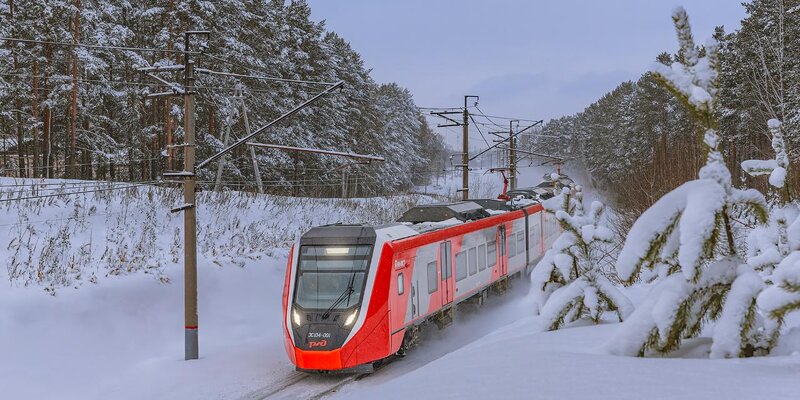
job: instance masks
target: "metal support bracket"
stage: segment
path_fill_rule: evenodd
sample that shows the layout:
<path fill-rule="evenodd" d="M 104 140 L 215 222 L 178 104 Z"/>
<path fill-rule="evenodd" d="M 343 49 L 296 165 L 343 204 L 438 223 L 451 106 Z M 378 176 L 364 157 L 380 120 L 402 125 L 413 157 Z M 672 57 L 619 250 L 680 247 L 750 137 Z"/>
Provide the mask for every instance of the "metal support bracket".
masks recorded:
<path fill-rule="evenodd" d="M 193 204 L 187 204 L 189 203 L 185 204 L 175 208 L 173 208 L 169 211 L 172 213 L 175 213 L 183 211 L 194 208 L 196 206 Z"/>

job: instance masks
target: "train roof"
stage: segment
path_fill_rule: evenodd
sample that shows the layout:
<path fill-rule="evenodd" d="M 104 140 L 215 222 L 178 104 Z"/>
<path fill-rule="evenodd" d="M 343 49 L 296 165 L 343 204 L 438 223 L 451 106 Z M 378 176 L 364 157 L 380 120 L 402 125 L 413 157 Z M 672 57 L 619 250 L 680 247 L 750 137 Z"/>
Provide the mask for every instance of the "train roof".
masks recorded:
<path fill-rule="evenodd" d="M 305 244 L 315 244 L 322 245 L 339 243 L 344 239 L 353 238 L 354 244 L 363 243 L 373 243 L 379 233 L 393 239 L 399 239 L 420 234 L 439 230 L 513 211 L 536 204 L 533 200 L 526 199 L 510 202 L 494 199 L 478 199 L 474 200 L 438 203 L 420 205 L 413 207 L 404 213 L 396 222 L 380 225 L 358 224 L 345 224 L 339 223 L 320 226 L 312 228 L 302 236 L 301 241 Z"/>
<path fill-rule="evenodd" d="M 404 213 L 398 221 L 419 233 L 426 233 L 501 214 L 517 210 L 537 203 L 531 200 L 508 202 L 495 199 L 478 199 L 458 202 L 438 203 L 416 206 Z"/>
<path fill-rule="evenodd" d="M 511 211 L 512 207 L 508 205 L 508 202 L 504 200 L 494 199 L 475 199 L 470 201 L 477 203 L 482 207 L 487 210 L 502 211 Z"/>
<path fill-rule="evenodd" d="M 473 201 L 462 201 L 458 202 L 437 203 L 415 206 L 404 213 L 397 221 L 400 222 L 421 223 L 426 222 L 439 222 L 454 219 L 461 222 L 483 218 L 490 215 L 484 208 L 484 207 Z"/>
<path fill-rule="evenodd" d="M 312 228 L 303 235 L 301 239 L 304 244 L 320 245 L 333 244 L 339 243 L 344 238 L 352 239 L 353 244 L 368 244 L 374 242 L 376 237 L 376 232 L 374 227 L 363 224 L 330 224 Z"/>

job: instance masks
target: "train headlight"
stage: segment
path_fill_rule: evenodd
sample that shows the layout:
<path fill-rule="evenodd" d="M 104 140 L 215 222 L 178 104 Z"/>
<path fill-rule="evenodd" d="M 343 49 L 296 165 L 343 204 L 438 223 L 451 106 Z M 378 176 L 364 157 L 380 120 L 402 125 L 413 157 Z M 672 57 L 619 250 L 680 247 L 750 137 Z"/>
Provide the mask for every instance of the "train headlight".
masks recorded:
<path fill-rule="evenodd" d="M 351 325 L 352 325 L 356 318 L 358 313 L 358 310 L 354 310 L 352 313 L 347 316 L 344 322 L 344 326 L 347 327 Z"/>
<path fill-rule="evenodd" d="M 300 314 L 294 309 L 292 311 L 292 315 L 293 321 L 298 327 L 301 326 L 302 322 Z"/>

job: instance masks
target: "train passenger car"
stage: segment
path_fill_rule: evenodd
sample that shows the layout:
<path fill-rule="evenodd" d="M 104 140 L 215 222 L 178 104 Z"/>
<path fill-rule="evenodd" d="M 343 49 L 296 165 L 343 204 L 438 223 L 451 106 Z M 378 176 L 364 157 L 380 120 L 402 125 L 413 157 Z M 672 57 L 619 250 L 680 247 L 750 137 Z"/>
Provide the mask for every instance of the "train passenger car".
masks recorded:
<path fill-rule="evenodd" d="M 372 363 L 397 354 L 403 354 L 414 343 L 419 326 L 432 321 L 443 327 L 451 322 L 455 305 L 465 301 L 482 302 L 493 288 L 503 291 L 511 276 L 524 274 L 552 243 L 559 229 L 553 215 L 545 214 L 540 204 L 507 211 L 487 210 L 472 201 L 416 207 L 403 216 L 407 222 L 376 226 L 339 224 L 312 228 L 291 248 L 283 296 L 285 344 L 290 359 L 300 371 L 371 371 Z"/>

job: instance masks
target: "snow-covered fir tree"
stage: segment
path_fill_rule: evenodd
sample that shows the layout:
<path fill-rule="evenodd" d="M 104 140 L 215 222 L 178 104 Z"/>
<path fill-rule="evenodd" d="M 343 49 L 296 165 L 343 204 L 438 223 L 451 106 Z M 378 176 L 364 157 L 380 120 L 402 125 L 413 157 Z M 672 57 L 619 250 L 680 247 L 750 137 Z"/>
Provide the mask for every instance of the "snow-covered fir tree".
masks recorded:
<path fill-rule="evenodd" d="M 659 269 L 663 276 L 610 342 L 609 349 L 612 353 L 643 356 L 653 352 L 666 353 L 679 348 L 683 340 L 698 336 L 706 323 L 716 321 L 711 356 L 716 357 L 734 357 L 750 354 L 757 348 L 764 345 L 755 300 L 763 287 L 763 281 L 756 271 L 744 262 L 737 252 L 732 223 L 733 212 L 749 215 L 755 220 L 764 221 L 767 215 L 766 201 L 760 191 L 734 189 L 720 149 L 721 139 L 716 131 L 717 123 L 715 112 L 717 90 L 718 46 L 712 39 L 703 46 L 695 45 L 686 11 L 678 7 L 672 14 L 680 46 L 679 61 L 671 65 L 657 64 L 653 68 L 657 78 L 688 108 L 698 124 L 702 126 L 702 140 L 706 148 L 706 162 L 699 172 L 699 179 L 687 182 L 665 195 L 639 217 L 630 231 L 617 261 L 617 271 L 621 279 L 629 284 L 635 282 L 643 269 Z"/>
<path fill-rule="evenodd" d="M 790 192 L 785 182 L 789 172 L 789 165 L 781 122 L 775 119 L 770 119 L 767 124 L 772 138 L 771 144 L 775 154 L 775 158 L 770 160 L 745 160 L 741 165 L 743 170 L 753 176 L 769 175 L 769 185 L 781 192 L 780 202 L 772 208 L 769 220 L 766 225 L 754 227 L 747 236 L 747 263 L 757 270 L 767 274 L 791 252 L 788 236 L 788 226 L 796 219 L 798 211 L 797 206 L 791 202 Z"/>
<path fill-rule="evenodd" d="M 748 160 L 742 163 L 742 168 L 751 175 L 769 175 L 769 184 L 782 192 L 781 200 L 773 207 L 768 225 L 754 228 L 748 237 L 748 264 L 761 273 L 765 278 L 768 286 L 758 295 L 757 302 L 766 315 L 765 331 L 770 349 L 776 344 L 787 314 L 800 309 L 800 211 L 795 203 L 791 202 L 791 193 L 785 183 L 790 170 L 781 122 L 775 119 L 770 119 L 768 125 L 772 138 L 772 146 L 775 153 L 775 160 Z"/>
<path fill-rule="evenodd" d="M 619 320 L 624 320 L 633 310 L 631 303 L 602 272 L 602 260 L 607 254 L 607 244 L 612 241 L 613 232 L 603 224 L 604 205 L 598 201 L 592 202 L 589 212 L 584 212 L 582 191 L 580 185 L 569 188 L 563 188 L 560 194 L 543 202 L 546 211 L 555 215 L 563 231 L 531 273 L 532 293 L 535 310 L 541 316 L 543 327 L 550 330 L 558 329 L 566 323 L 586 317 L 595 323 L 599 323 L 604 312 L 608 311 L 616 313 Z"/>

